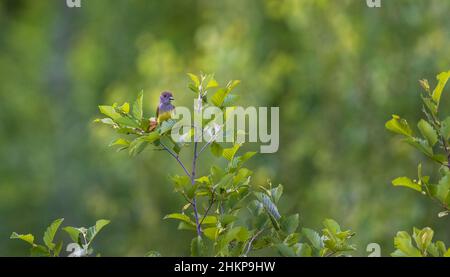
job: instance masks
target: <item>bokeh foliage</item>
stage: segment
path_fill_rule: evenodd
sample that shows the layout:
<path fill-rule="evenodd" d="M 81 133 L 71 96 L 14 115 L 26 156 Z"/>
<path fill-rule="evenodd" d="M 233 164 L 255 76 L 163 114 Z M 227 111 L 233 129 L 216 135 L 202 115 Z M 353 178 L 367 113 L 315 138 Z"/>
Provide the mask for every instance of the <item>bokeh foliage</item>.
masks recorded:
<path fill-rule="evenodd" d="M 176 223 L 162 220 L 163 216 L 182 206 L 183 199 L 174 193 L 168 175 L 181 170 L 172 160 L 158 151 L 146 151 L 132 159 L 108 149 L 111 133 L 107 128 L 95 128 L 91 122 L 97 115 L 97 103 L 127 102 L 143 89 L 146 111 L 155 106 L 162 90 L 173 90 L 177 105 L 192 105 L 187 89 L 185 72 L 215 72 L 222 82 L 234 78 L 244 81 L 237 89 L 243 105 L 279 106 L 281 119 L 280 151 L 275 154 L 256 155 L 247 165 L 254 171 L 254 183 L 265 184 L 268 178 L 284 185 L 285 195 L 279 208 L 288 213 L 299 212 L 301 225 L 320 229 L 323 218 L 333 218 L 359 234 L 353 239 L 361 255 L 365 255 L 365 245 L 371 242 L 381 243 L 383 256 L 393 252 L 393 238 L 398 230 L 411 230 L 413 226 L 431 226 L 439 240 L 450 242 L 449 221 L 436 216 L 441 209 L 413 192 L 394 188 L 390 183 L 396 176 L 415 176 L 417 161 L 421 160 L 427 175 L 438 176 L 428 161 L 385 131 L 384 124 L 392 113 L 406 115 L 413 123 L 421 117 L 418 79 L 434 80 L 435 73 L 450 69 L 449 2 L 438 0 L 409 0 L 383 1 L 382 9 L 370 9 L 360 0 L 259 0 L 239 1 L 175 0 L 171 1 L 107 0 L 83 1 L 82 9 L 69 9 L 60 0 L 1 0 L 0 8 L 0 255 L 23 255 L 23 247 L 8 239 L 12 231 L 39 233 L 55 218 L 64 217 L 68 225 L 81 226 L 98 218 L 109 218 L 112 222 L 95 243 L 104 255 L 143 255 L 150 249 L 158 249 L 165 255 L 189 254 L 185 242 L 190 236 L 176 230 Z M 444 90 L 439 109 L 450 111 L 449 92 Z"/>

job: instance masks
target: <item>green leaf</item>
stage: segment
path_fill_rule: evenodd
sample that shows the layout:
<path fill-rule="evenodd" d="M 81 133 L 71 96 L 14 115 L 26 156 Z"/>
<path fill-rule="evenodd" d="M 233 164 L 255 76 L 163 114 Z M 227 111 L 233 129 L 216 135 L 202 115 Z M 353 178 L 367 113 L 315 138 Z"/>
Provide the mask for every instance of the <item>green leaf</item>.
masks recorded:
<path fill-rule="evenodd" d="M 115 122 L 121 125 L 121 126 L 125 126 L 133 128 L 138 128 L 140 127 L 139 123 L 138 123 L 134 120 L 128 117 L 120 117 L 116 119 L 115 118 Z"/>
<path fill-rule="evenodd" d="M 124 103 L 121 107 L 120 105 L 119 110 L 123 113 L 128 114 L 130 110 L 130 104 L 126 102 L 127 103 Z"/>
<path fill-rule="evenodd" d="M 301 257 L 311 257 L 312 255 L 312 250 L 310 246 L 308 244 L 304 243 L 299 243 L 295 246 L 296 250 L 296 256 Z"/>
<path fill-rule="evenodd" d="M 13 232 L 10 237 L 10 239 L 17 239 L 22 240 L 30 244 L 30 245 L 34 245 L 34 236 L 31 234 L 18 234 L 15 232 Z"/>
<path fill-rule="evenodd" d="M 173 127 L 176 123 L 176 121 L 172 119 L 168 119 L 170 120 L 163 121 L 161 124 L 161 128 L 160 126 L 159 133 L 161 134 L 165 134 L 167 132 L 171 131 Z"/>
<path fill-rule="evenodd" d="M 439 106 L 441 96 L 444 88 L 447 82 L 450 77 L 450 71 L 446 72 L 443 72 L 441 73 L 437 76 L 438 84 L 435 88 L 432 94 L 432 98 Z"/>
<path fill-rule="evenodd" d="M 434 232 L 431 228 L 427 227 L 421 230 L 414 228 L 413 233 L 413 237 L 415 241 L 417 246 L 421 251 L 425 252 L 430 245 L 431 244 L 434 233 Z"/>
<path fill-rule="evenodd" d="M 207 225 L 216 224 L 217 222 L 217 217 L 215 216 L 206 216 L 203 220 L 202 225 Z"/>
<path fill-rule="evenodd" d="M 210 146 L 211 148 L 211 152 L 214 156 L 218 157 L 222 156 L 223 152 L 223 149 L 221 145 L 215 142 L 212 142 Z"/>
<path fill-rule="evenodd" d="M 224 103 L 225 98 L 229 92 L 229 90 L 224 88 L 220 88 L 213 94 L 211 98 L 211 102 L 214 106 L 218 107 L 222 107 L 223 101 Z"/>
<path fill-rule="evenodd" d="M 69 226 L 62 228 L 67 234 L 68 233 L 73 242 L 78 243 L 81 232 L 78 228 L 73 227 Z"/>
<path fill-rule="evenodd" d="M 231 91 L 241 83 L 241 81 L 239 80 L 234 80 L 230 81 L 227 85 L 228 90 Z"/>
<path fill-rule="evenodd" d="M 249 239 L 250 235 L 250 234 L 247 229 L 241 226 L 239 226 L 231 229 L 226 233 L 225 237 L 225 241 L 229 242 L 228 243 L 234 240 L 241 241 L 239 242 L 244 242 Z"/>
<path fill-rule="evenodd" d="M 278 203 L 283 193 L 283 187 L 280 183 L 277 187 L 273 188 L 270 190 L 270 194 L 273 199 L 275 203 Z"/>
<path fill-rule="evenodd" d="M 116 120 L 122 117 L 118 112 L 116 112 L 115 108 L 111 106 L 101 105 L 99 106 L 98 106 L 101 113 L 105 115 L 115 121 Z"/>
<path fill-rule="evenodd" d="M 428 143 L 431 147 L 435 145 L 438 140 L 438 137 L 436 132 L 432 126 L 426 121 L 422 119 L 421 119 L 418 124 L 418 127 L 422 135 L 428 142 Z"/>
<path fill-rule="evenodd" d="M 196 257 L 206 256 L 207 254 L 207 248 L 205 243 L 201 237 L 200 236 L 196 236 L 191 242 L 191 256 Z"/>
<path fill-rule="evenodd" d="M 130 143 L 129 148 L 129 155 L 133 157 L 134 156 L 138 155 L 140 153 L 145 149 L 149 142 L 145 140 L 145 137 L 138 137 Z"/>
<path fill-rule="evenodd" d="M 208 83 L 206 87 L 206 89 L 218 87 L 219 85 L 217 81 L 211 76 L 211 78 Z"/>
<path fill-rule="evenodd" d="M 304 234 L 311 244 L 315 249 L 320 250 L 323 246 L 323 244 L 320 235 L 315 231 L 311 229 L 307 228 L 303 228 L 302 231 L 303 235 Z"/>
<path fill-rule="evenodd" d="M 447 198 L 449 195 L 450 185 L 450 181 L 449 174 L 448 174 L 443 177 L 440 180 L 437 186 L 436 185 L 435 197 L 439 199 L 442 203 L 446 203 Z"/>
<path fill-rule="evenodd" d="M 202 176 L 202 177 L 195 179 L 195 181 L 200 183 L 207 184 L 207 185 L 210 184 L 210 180 L 208 176 Z"/>
<path fill-rule="evenodd" d="M 436 116 L 438 108 L 436 104 L 432 98 L 421 96 L 423 102 L 428 109 L 432 114 L 432 115 Z M 426 111 L 425 112 L 426 114 Z"/>
<path fill-rule="evenodd" d="M 283 243 L 280 243 L 276 245 L 276 249 L 277 249 L 281 256 L 286 257 L 295 257 L 296 255 L 295 251 L 290 247 L 287 245 Z"/>
<path fill-rule="evenodd" d="M 134 103 L 133 102 L 132 114 L 134 118 L 140 121 L 141 119 L 142 121 L 143 113 L 143 91 L 141 91 L 138 96 Z"/>
<path fill-rule="evenodd" d="M 444 254 L 443 256 L 446 257 L 450 257 L 450 247 Z"/>
<path fill-rule="evenodd" d="M 212 166 L 210 170 L 211 174 L 211 177 L 214 184 L 216 184 L 225 176 L 225 172 L 219 167 L 215 166 Z"/>
<path fill-rule="evenodd" d="M 166 219 L 176 219 L 195 226 L 195 224 L 190 218 L 190 217 L 184 214 L 178 213 L 173 213 L 168 215 L 167 215 L 163 218 Z"/>
<path fill-rule="evenodd" d="M 190 73 L 187 73 L 187 74 L 193 82 L 194 85 L 196 85 L 194 86 L 198 88 L 200 85 L 200 80 L 198 76 L 194 74 Z"/>
<path fill-rule="evenodd" d="M 296 231 L 297 228 L 299 224 L 299 214 L 295 214 L 286 218 L 282 218 L 280 222 L 281 229 L 287 233 L 290 234 Z"/>
<path fill-rule="evenodd" d="M 205 228 L 203 231 L 204 235 L 209 239 L 213 241 L 215 241 L 217 239 L 218 233 L 218 228 L 216 227 L 212 227 L 210 228 Z"/>
<path fill-rule="evenodd" d="M 63 243 L 63 241 L 59 241 L 54 248 L 53 252 L 55 257 L 59 256 L 60 253 L 62 249 Z"/>
<path fill-rule="evenodd" d="M 53 250 L 55 247 L 55 243 L 53 243 L 53 240 L 57 231 L 59 228 L 59 227 L 64 220 L 62 217 L 61 219 L 57 219 L 51 223 L 51 224 L 46 230 L 44 234 L 43 240 L 48 249 Z"/>
<path fill-rule="evenodd" d="M 97 220 L 95 225 L 87 229 L 86 237 L 89 243 L 93 240 L 96 236 L 104 227 L 110 223 L 110 221 L 109 220 L 101 219 L 99 220 Z"/>
<path fill-rule="evenodd" d="M 392 184 L 395 186 L 400 186 L 407 187 L 420 192 L 422 191 L 421 185 L 417 183 L 412 181 L 410 178 L 406 177 L 398 177 L 392 181 Z"/>
<path fill-rule="evenodd" d="M 233 147 L 229 148 L 227 148 L 223 149 L 223 154 L 222 152 L 223 157 L 230 161 L 232 160 L 237 152 L 241 146 L 243 144 L 234 144 Z"/>
<path fill-rule="evenodd" d="M 111 118 L 105 118 L 101 119 L 95 119 L 94 122 L 97 123 L 102 123 L 106 125 L 113 126 L 117 125 L 116 124 Z"/>
<path fill-rule="evenodd" d="M 289 246 L 292 246 L 298 243 L 300 236 L 300 234 L 298 233 L 290 233 L 290 234 L 286 236 L 287 237 L 283 240 L 283 244 L 284 243 Z"/>
<path fill-rule="evenodd" d="M 237 167 L 241 167 L 244 163 L 250 159 L 255 155 L 258 153 L 256 152 L 246 152 L 245 154 L 239 157 L 237 157 Z"/>
<path fill-rule="evenodd" d="M 281 217 L 278 211 L 277 207 L 270 198 L 270 197 L 264 194 L 260 193 L 255 193 L 256 196 L 263 206 L 273 223 L 275 228 L 278 229 L 280 227 L 277 220 Z"/>
<path fill-rule="evenodd" d="M 428 142 L 429 141 L 418 138 L 413 137 L 409 137 L 404 140 L 406 142 L 420 151 L 427 156 L 432 158 L 434 156 L 433 151 L 433 150 L 428 143 Z"/>
<path fill-rule="evenodd" d="M 224 227 L 233 222 L 237 220 L 238 218 L 237 216 L 229 214 L 225 214 L 221 216 L 219 220 L 222 226 L 224 226 Z"/>
<path fill-rule="evenodd" d="M 45 247 L 41 245 L 36 245 L 32 247 L 30 251 L 32 257 L 46 257 L 50 256 L 50 254 L 49 250 Z"/>
<path fill-rule="evenodd" d="M 175 189 L 176 190 L 174 191 L 181 192 L 190 191 L 188 190 L 192 187 L 191 185 L 190 178 L 186 176 L 180 176 L 176 175 L 170 178 L 173 181 Z M 192 195 L 187 195 L 190 197 L 194 196 L 193 195 L 193 192 Z"/>
<path fill-rule="evenodd" d="M 421 257 L 422 255 L 419 250 L 412 245 L 412 240 L 410 236 L 407 232 L 403 231 L 399 231 L 394 239 L 394 245 L 397 250 L 400 250 L 393 253 L 392 256 L 414 257 Z"/>
<path fill-rule="evenodd" d="M 118 138 L 120 139 L 117 139 L 113 141 L 109 144 L 109 147 L 116 146 L 129 146 L 130 144 L 131 143 L 127 140 L 122 138 Z"/>
<path fill-rule="evenodd" d="M 325 219 L 323 222 L 323 224 L 327 230 L 331 232 L 331 234 L 335 235 L 340 232 L 341 232 L 341 229 L 339 225 L 335 220 L 331 219 Z"/>
<path fill-rule="evenodd" d="M 229 173 L 229 174 L 224 175 L 222 179 L 214 186 L 217 188 L 222 188 L 226 189 L 232 184 L 233 174 Z"/>
<path fill-rule="evenodd" d="M 441 122 L 441 126 L 440 131 L 442 135 L 447 141 L 450 137 L 450 117 L 446 117 L 446 119 Z"/>
<path fill-rule="evenodd" d="M 141 139 L 149 143 L 153 143 L 154 142 L 160 138 L 160 134 L 157 132 L 155 131 L 148 134 L 148 135 L 140 137 L 143 138 Z"/>
<path fill-rule="evenodd" d="M 413 134 L 406 120 L 405 119 L 401 119 L 398 115 L 392 115 L 392 119 L 387 122 L 386 121 L 385 127 L 389 130 L 395 133 L 403 135 L 409 137 Z"/>

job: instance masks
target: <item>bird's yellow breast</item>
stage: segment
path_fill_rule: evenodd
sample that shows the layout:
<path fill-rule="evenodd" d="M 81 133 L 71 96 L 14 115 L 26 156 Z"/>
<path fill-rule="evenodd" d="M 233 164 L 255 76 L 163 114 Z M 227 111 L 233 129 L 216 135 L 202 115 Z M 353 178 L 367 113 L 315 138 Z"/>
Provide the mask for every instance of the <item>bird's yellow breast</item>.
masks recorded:
<path fill-rule="evenodd" d="M 168 120 L 172 118 L 172 111 L 167 111 L 169 112 L 164 112 L 159 114 L 158 117 L 158 123 L 160 123 L 164 121 Z"/>

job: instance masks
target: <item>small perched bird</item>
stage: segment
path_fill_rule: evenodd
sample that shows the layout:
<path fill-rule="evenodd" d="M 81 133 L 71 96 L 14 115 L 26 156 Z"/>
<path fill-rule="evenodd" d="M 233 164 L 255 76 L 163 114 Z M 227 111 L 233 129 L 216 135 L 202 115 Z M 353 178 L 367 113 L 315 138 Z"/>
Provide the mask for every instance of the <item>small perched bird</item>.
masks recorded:
<path fill-rule="evenodd" d="M 157 108 L 156 114 L 156 118 L 150 118 L 150 122 L 149 129 L 150 132 L 154 130 L 160 124 L 164 121 L 169 120 L 172 116 L 173 111 L 176 107 L 170 102 L 174 100 L 174 98 L 171 92 L 165 91 L 161 93 L 160 98 L 159 104 Z"/>

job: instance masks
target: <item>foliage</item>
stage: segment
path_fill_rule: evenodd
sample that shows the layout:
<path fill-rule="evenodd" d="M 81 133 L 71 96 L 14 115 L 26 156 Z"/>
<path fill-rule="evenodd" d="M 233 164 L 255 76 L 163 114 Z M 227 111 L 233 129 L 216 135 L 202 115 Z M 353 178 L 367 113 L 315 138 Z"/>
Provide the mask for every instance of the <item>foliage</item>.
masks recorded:
<path fill-rule="evenodd" d="M 450 133 L 450 117 L 446 117 L 443 121 L 439 117 L 439 106 L 441 99 L 442 93 L 450 76 L 450 71 L 440 73 L 437 77 L 438 83 L 432 91 L 428 80 L 419 80 L 424 91 L 421 96 L 423 105 L 422 110 L 426 118 L 420 120 L 417 124 L 421 137 L 417 137 L 409 126 L 407 121 L 396 115 L 385 124 L 386 128 L 391 131 L 404 137 L 404 141 L 417 149 L 434 162 L 440 165 L 440 171 L 441 177 L 437 184 L 430 181 L 430 176 L 424 176 L 422 173 L 422 164 L 419 163 L 418 168 L 417 179 L 412 179 L 408 177 L 398 177 L 391 182 L 395 186 L 401 186 L 409 188 L 429 197 L 441 205 L 443 209 L 437 216 L 444 217 L 448 215 L 450 202 L 450 149 L 449 145 Z M 412 238 L 408 233 L 404 231 L 398 232 L 394 240 L 394 245 L 397 250 L 391 255 L 397 257 L 423 257 L 430 256 L 437 257 L 441 256 L 450 257 L 450 249 L 447 250 L 444 243 L 440 241 L 433 243 L 432 240 L 434 232 L 431 228 L 427 227 L 421 230 L 414 228 Z M 411 243 L 413 238 L 415 242 L 416 246 Z"/>
<path fill-rule="evenodd" d="M 59 240 L 56 244 L 54 241 L 56 235 L 64 219 L 60 218 L 52 222 L 45 232 L 43 238 L 44 245 L 38 244 L 35 241 L 35 236 L 31 234 L 18 234 L 15 232 L 11 233 L 10 239 L 18 239 L 26 242 L 31 245 L 30 252 L 31 256 L 49 256 L 56 257 L 60 256 L 61 251 L 63 248 L 63 240 Z M 102 219 L 97 221 L 95 225 L 88 228 L 82 227 L 77 228 L 75 227 L 69 226 L 62 228 L 70 237 L 74 244 L 68 244 L 66 250 L 69 251 L 75 251 L 70 255 L 79 257 L 91 255 L 94 251 L 91 244 L 96 236 L 109 222 L 109 220 Z"/>
<path fill-rule="evenodd" d="M 450 116 L 442 120 L 439 117 L 439 107 L 442 93 L 447 82 L 450 77 L 450 71 L 441 73 L 437 76 L 438 82 L 435 88 L 431 90 L 428 80 L 421 80 L 420 83 L 425 91 L 421 96 L 423 105 L 422 110 L 426 118 L 420 120 L 417 124 L 421 137 L 416 136 L 406 120 L 394 114 L 392 119 L 387 122 L 385 126 L 389 130 L 404 137 L 404 141 L 414 147 L 440 166 L 441 175 L 440 180 L 436 183 L 431 182 L 429 177 L 422 174 L 422 165 L 418 164 L 418 175 L 417 179 L 413 179 L 406 177 L 399 177 L 392 181 L 393 186 L 401 186 L 409 188 L 428 196 L 437 202 L 442 206 L 443 211 L 439 213 L 439 217 L 445 216 L 449 213 L 450 197 L 450 149 L 449 145 L 450 133 Z"/>
<path fill-rule="evenodd" d="M 432 242 L 434 232 L 431 228 L 427 227 L 421 230 L 414 227 L 412 236 L 406 232 L 402 231 L 398 232 L 394 240 L 394 245 L 397 250 L 390 255 L 396 257 L 450 257 L 450 248 L 447 249 L 444 242 L 440 241 Z M 412 244 L 414 240 L 415 245 Z"/>
<path fill-rule="evenodd" d="M 382 249 L 391 249 L 393 236 L 401 226 L 432 226 L 443 241 L 450 241 L 450 220 L 443 221 L 422 211 L 427 204 L 401 189 L 385 188 L 386 176 L 415 175 L 407 169 L 413 155 L 384 132 L 385 118 L 393 112 L 407 116 L 408 122 L 419 115 L 415 81 L 421 76 L 434 80 L 430 72 L 439 72 L 450 64 L 449 50 L 450 0 L 384 1 L 382 9 L 368 9 L 364 1 L 320 1 L 280 0 L 216 1 L 191 0 L 153 1 L 83 1 L 82 9 L 70 9 L 53 1 L 0 0 L 0 71 L 1 117 L 0 208 L 4 238 L 19 227 L 38 233 L 43 223 L 58 217 L 58 212 L 79 222 L 89 222 L 93 218 L 113 218 L 121 227 L 108 230 L 115 243 L 101 243 L 102 252 L 115 256 L 139 256 L 150 248 L 163 249 L 165 255 L 189 255 L 185 242 L 190 234 L 162 225 L 160 215 L 182 205 L 182 199 L 172 194 L 170 185 L 163 186 L 168 172 L 177 173 L 178 165 L 149 147 L 136 159 L 124 159 L 127 150 L 117 154 L 103 147 L 113 139 L 107 130 L 87 124 L 97 112 L 97 104 L 129 101 L 132 110 L 133 95 L 144 89 L 145 111 L 153 111 L 160 90 L 168 89 L 177 93 L 185 87 L 184 72 L 203 70 L 216 73 L 219 82 L 229 77 L 245 81 L 236 90 L 241 89 L 239 102 L 245 105 L 280 107 L 280 148 L 276 155 L 256 155 L 250 160 L 254 183 L 264 184 L 268 178 L 284 185 L 285 193 L 280 210 L 300 211 L 301 222 L 318 229 L 324 217 L 334 217 L 359 234 L 352 239 L 359 246 L 356 255 L 365 255 L 365 244 L 376 239 Z M 21 244 L 0 239 L 0 256 L 23 255 Z M 201 158 L 205 171 L 207 164 L 215 162 L 208 154 Z M 447 108 L 450 100 L 443 94 L 440 109 Z M 424 165 L 427 175 L 436 176 Z"/>
<path fill-rule="evenodd" d="M 146 130 L 150 121 L 142 116 L 142 92 L 131 109 L 129 104 L 106 106 L 99 106 L 100 112 L 108 117 L 94 120 L 112 127 L 120 135 L 126 134 L 126 138 L 121 137 L 112 142 L 110 146 L 120 146 L 119 150 L 127 149 L 132 157 L 141 152 L 149 145 L 153 145 L 155 149 L 165 151 L 172 156 L 184 171 L 184 176 L 175 175 L 171 177 L 175 191 L 183 197 L 186 202 L 179 212 L 168 214 L 164 218 L 178 221 L 178 229 L 194 231 L 195 235 L 190 244 L 192 256 L 247 256 L 253 251 L 269 248 L 277 250 L 282 256 L 337 256 L 356 249 L 347 242 L 354 234 L 350 231 L 341 231 L 340 226 L 333 220 L 325 219 L 321 237 L 313 230 L 306 228 L 299 232 L 299 215 L 280 216 L 277 205 L 283 192 L 283 186 L 272 187 L 271 182 L 267 187 L 261 186 L 257 190 L 251 182 L 253 172 L 244 166 L 247 161 L 254 156 L 257 152 L 247 152 L 240 154 L 241 144 L 226 145 L 218 142 L 219 137 L 229 135 L 224 132 L 223 124 L 216 123 L 215 119 L 204 120 L 202 129 L 196 122 L 181 136 L 187 138 L 193 137 L 192 143 L 189 139 L 178 143 L 172 139 L 169 131 L 177 122 L 172 119 L 163 122 L 153 131 Z M 221 122 L 226 122 L 227 118 L 226 108 L 233 106 L 238 97 L 231 93 L 240 82 L 235 80 L 229 81 L 226 86 L 221 87 L 212 74 L 196 74 L 188 73 L 191 82 L 188 86 L 194 96 L 195 102 L 193 109 L 194 113 L 199 113 L 208 106 L 215 106 L 223 111 L 224 117 Z M 200 156 L 208 147 L 213 155 L 224 160 L 227 164 L 223 167 L 211 165 L 208 175 L 199 176 L 197 167 Z M 193 148 L 192 167 L 189 171 L 180 157 L 182 150 L 191 146 Z M 201 145 L 199 138 L 205 133 L 209 133 L 209 139 Z M 159 256 L 158 252 L 151 251 L 146 256 Z M 301 243 L 302 233 L 307 241 Z M 249 216 L 245 217 L 246 212 Z"/>

